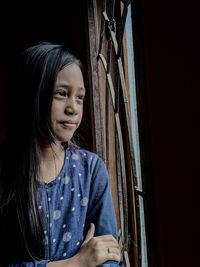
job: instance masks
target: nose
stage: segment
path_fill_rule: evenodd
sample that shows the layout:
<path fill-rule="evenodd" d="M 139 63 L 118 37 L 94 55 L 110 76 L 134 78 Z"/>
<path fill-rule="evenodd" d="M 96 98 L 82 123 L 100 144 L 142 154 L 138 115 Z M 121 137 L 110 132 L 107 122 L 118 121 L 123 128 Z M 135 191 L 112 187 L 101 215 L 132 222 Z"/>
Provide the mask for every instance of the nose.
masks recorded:
<path fill-rule="evenodd" d="M 74 98 L 68 98 L 68 101 L 66 103 L 65 110 L 65 114 L 70 115 L 77 115 L 78 113 L 78 106 Z"/>

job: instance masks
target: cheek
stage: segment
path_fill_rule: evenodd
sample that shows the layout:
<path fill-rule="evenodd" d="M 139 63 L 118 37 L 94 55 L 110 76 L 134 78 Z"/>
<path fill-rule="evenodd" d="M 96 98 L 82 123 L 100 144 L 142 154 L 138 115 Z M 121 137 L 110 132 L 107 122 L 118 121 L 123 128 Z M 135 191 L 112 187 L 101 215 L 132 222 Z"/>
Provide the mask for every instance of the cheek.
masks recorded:
<path fill-rule="evenodd" d="M 60 114 L 59 109 L 58 105 L 52 104 L 51 113 L 51 121 L 52 127 L 55 123 L 56 119 L 56 117 L 57 119 L 59 112 Z"/>
<path fill-rule="evenodd" d="M 81 122 L 83 115 L 83 107 L 81 107 L 79 113 L 80 118 L 80 122 Z"/>

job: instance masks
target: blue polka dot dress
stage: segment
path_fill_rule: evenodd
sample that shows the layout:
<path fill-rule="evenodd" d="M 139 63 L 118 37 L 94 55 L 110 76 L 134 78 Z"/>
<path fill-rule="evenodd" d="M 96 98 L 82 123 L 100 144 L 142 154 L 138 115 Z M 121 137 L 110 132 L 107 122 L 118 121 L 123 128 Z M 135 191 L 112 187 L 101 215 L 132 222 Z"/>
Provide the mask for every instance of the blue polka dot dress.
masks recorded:
<path fill-rule="evenodd" d="M 37 266 L 44 267 L 50 261 L 56 261 L 69 258 L 76 254 L 80 248 L 91 222 L 95 223 L 95 236 L 102 235 L 111 234 L 118 240 L 115 213 L 111 193 L 108 173 L 105 165 L 102 159 L 96 154 L 85 150 L 72 148 L 67 148 L 65 152 L 65 160 L 61 170 L 58 176 L 55 180 L 47 184 L 39 181 L 38 204 L 39 210 L 42 220 L 45 248 L 45 260 L 26 263 L 14 263 L 9 266 L 24 266 L 28 267 Z M 100 266 L 110 267 L 123 266 L 110 261 Z"/>

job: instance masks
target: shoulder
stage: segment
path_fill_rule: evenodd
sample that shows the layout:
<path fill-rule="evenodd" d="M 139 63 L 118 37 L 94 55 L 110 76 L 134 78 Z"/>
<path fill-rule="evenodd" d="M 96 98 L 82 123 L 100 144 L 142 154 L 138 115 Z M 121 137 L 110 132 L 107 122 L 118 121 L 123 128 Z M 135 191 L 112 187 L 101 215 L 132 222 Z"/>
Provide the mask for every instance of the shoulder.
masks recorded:
<path fill-rule="evenodd" d="M 107 171 L 106 165 L 103 159 L 96 153 L 85 149 L 74 147 L 70 148 L 68 148 L 66 152 L 71 159 L 75 161 L 79 161 L 80 163 L 86 167 L 88 167 L 92 173 L 99 171 L 100 169 L 106 171 Z"/>
<path fill-rule="evenodd" d="M 76 147 L 69 147 L 67 150 L 72 158 L 74 157 L 75 158 L 79 158 L 77 157 L 82 158 L 88 160 L 99 161 L 97 160 L 103 161 L 99 155 L 97 153 L 89 151 L 89 150 L 84 149 Z"/>

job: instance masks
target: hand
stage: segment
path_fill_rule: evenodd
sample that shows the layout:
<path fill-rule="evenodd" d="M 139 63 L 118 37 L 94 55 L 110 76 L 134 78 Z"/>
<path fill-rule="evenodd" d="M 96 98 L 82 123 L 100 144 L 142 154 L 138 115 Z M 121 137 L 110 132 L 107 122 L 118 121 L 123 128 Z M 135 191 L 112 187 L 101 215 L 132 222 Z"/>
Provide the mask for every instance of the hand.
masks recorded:
<path fill-rule="evenodd" d="M 111 235 L 105 235 L 94 237 L 95 229 L 95 227 L 93 223 L 91 223 L 90 228 L 87 233 L 86 237 L 78 253 L 74 256 L 76 259 L 80 264 L 79 266 L 84 267 L 95 267 L 109 260 L 111 260 L 119 262 L 120 260 L 120 250 L 119 245 L 116 239 Z"/>

